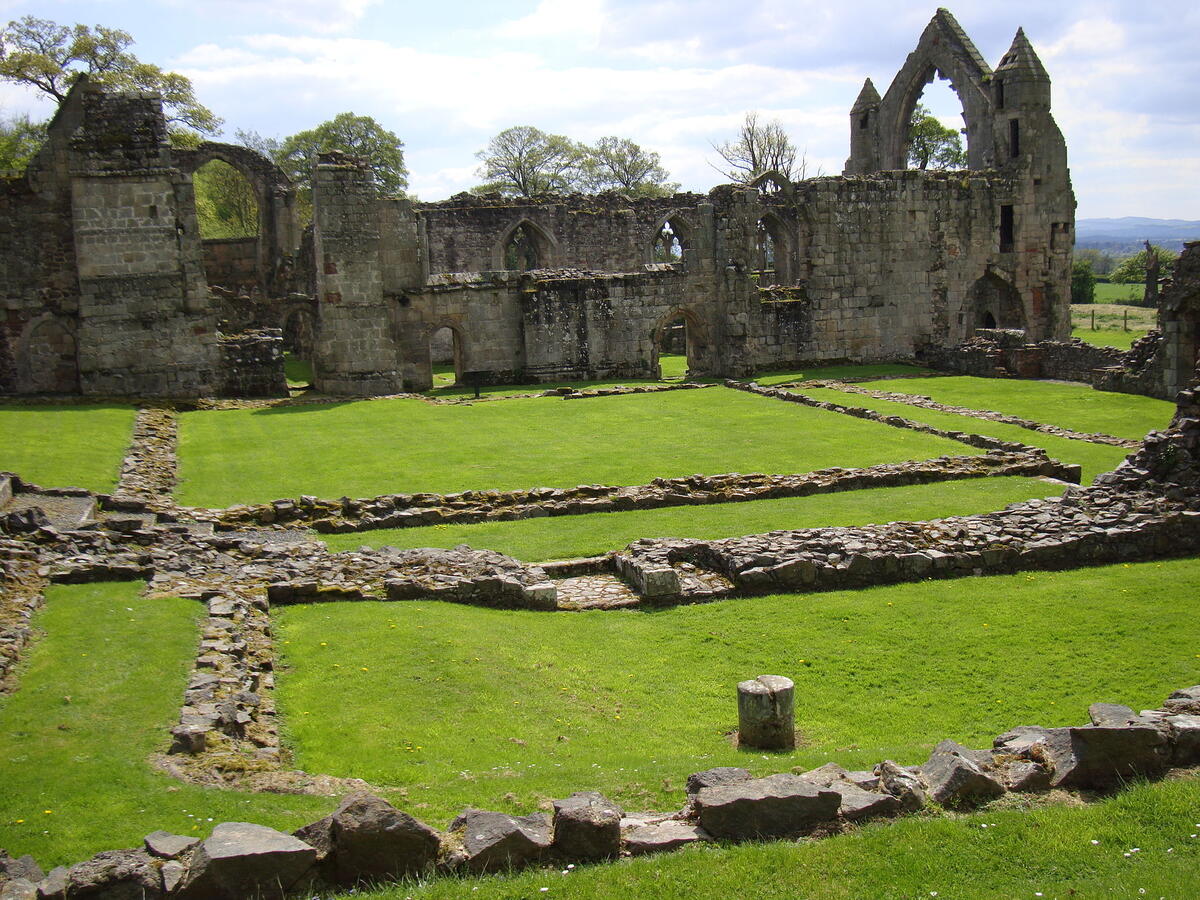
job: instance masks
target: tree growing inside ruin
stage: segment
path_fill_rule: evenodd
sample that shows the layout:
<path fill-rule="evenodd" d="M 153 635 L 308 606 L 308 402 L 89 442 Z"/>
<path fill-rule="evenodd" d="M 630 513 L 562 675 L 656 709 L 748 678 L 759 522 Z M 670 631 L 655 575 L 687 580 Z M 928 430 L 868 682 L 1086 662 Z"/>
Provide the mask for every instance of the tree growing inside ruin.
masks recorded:
<path fill-rule="evenodd" d="M 161 96 L 169 124 L 207 134 L 216 133 L 222 121 L 197 101 L 190 79 L 178 73 L 164 71 L 158 66 L 140 61 L 128 49 L 135 42 L 127 32 L 99 25 L 92 27 L 80 24 L 66 26 L 32 16 L 9 22 L 0 33 L 0 79 L 29 85 L 61 102 L 80 75 L 85 74 L 93 81 L 116 90 L 153 92 Z"/>
<path fill-rule="evenodd" d="M 10 118 L 0 118 L 0 170 L 24 170 L 30 160 L 45 140 L 45 124 L 33 122 L 27 114 Z"/>
<path fill-rule="evenodd" d="M 943 125 L 923 104 L 917 102 L 910 119 L 908 158 L 910 167 L 925 170 L 954 170 L 966 168 L 967 160 L 960 133 Z"/>
<path fill-rule="evenodd" d="M 548 133 L 532 126 L 513 126 L 492 137 L 485 148 L 477 152 L 476 157 L 483 163 L 475 172 L 485 182 L 474 190 L 481 193 L 496 192 L 509 196 L 532 197 L 540 195 L 587 190 L 586 149 L 565 136 Z"/>
<path fill-rule="evenodd" d="M 350 112 L 344 112 L 310 130 L 300 132 L 284 139 L 272 156 L 293 181 L 301 198 L 311 198 L 312 173 L 320 153 L 338 151 L 364 159 L 369 166 L 375 186 L 385 196 L 401 195 L 408 183 L 408 171 L 404 162 L 403 150 L 404 144 L 394 133 L 386 129 L 369 116 L 360 116 Z"/>
<path fill-rule="evenodd" d="M 737 139 L 712 146 L 722 161 L 713 167 L 735 184 L 748 184 L 764 173 L 775 171 L 792 182 L 807 178 L 807 162 L 805 156 L 800 153 L 778 120 L 760 121 L 758 112 L 746 112 Z"/>
<path fill-rule="evenodd" d="M 594 144 L 584 149 L 584 172 L 590 189 L 594 191 L 616 190 L 634 197 L 656 197 L 669 196 L 678 190 L 679 184 L 668 180 L 670 175 L 662 165 L 658 152 L 648 151 L 629 139 L 610 136 L 601 138 Z"/>

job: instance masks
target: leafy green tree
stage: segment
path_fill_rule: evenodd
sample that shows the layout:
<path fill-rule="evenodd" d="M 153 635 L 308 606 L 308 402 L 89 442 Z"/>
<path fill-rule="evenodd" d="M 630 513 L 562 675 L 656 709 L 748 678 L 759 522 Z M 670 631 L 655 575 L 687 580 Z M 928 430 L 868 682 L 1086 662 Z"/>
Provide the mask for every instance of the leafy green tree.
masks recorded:
<path fill-rule="evenodd" d="M 1108 276 L 1118 262 L 1110 252 L 1094 248 L 1077 248 L 1073 251 L 1076 259 L 1086 259 L 1090 261 L 1093 271 L 1097 278 L 1103 278 Z"/>
<path fill-rule="evenodd" d="M 7 169 L 20 171 L 25 169 L 29 161 L 40 148 L 45 139 L 45 124 L 32 122 L 26 114 L 8 119 L 0 119 L 0 170 Z"/>
<path fill-rule="evenodd" d="M 641 146 L 628 139 L 610 136 L 601 138 L 594 145 L 584 148 L 583 168 L 588 187 L 594 191 L 617 190 L 634 197 L 658 197 L 669 196 L 678 190 L 680 184 L 668 181 L 670 174 L 661 166 L 659 153 L 644 150 Z"/>
<path fill-rule="evenodd" d="M 908 158 L 910 167 L 921 169 L 953 170 L 966 168 L 967 162 L 960 133 L 953 129 L 945 127 L 923 104 L 917 102 L 910 119 Z"/>
<path fill-rule="evenodd" d="M 711 145 L 722 161 L 713 167 L 734 183 L 747 184 L 766 172 L 775 171 L 791 181 L 803 180 L 807 175 L 807 163 L 804 155 L 800 154 L 778 120 L 760 123 L 757 112 L 747 112 L 736 140 Z"/>
<path fill-rule="evenodd" d="M 1113 283 L 1144 284 L 1146 279 L 1147 251 L 1144 250 L 1123 259 L 1113 270 L 1109 278 Z M 1159 259 L 1161 272 L 1167 273 L 1177 258 L 1177 254 L 1158 245 L 1152 245 L 1152 250 Z"/>
<path fill-rule="evenodd" d="M 201 236 L 205 238 L 230 238 L 253 237 L 259 233 L 258 206 L 253 190 L 243 175 L 231 166 L 220 160 L 214 160 L 197 169 L 193 177 L 196 200 L 196 209 Z"/>
<path fill-rule="evenodd" d="M 564 136 L 546 133 L 532 126 L 516 126 L 504 130 L 490 139 L 487 146 L 475 154 L 482 164 L 475 172 L 485 182 L 473 190 L 480 193 L 497 192 L 508 196 L 531 197 L 545 194 L 568 193 L 587 189 L 587 149 Z"/>
<path fill-rule="evenodd" d="M 352 112 L 344 112 L 310 130 L 300 132 L 284 139 L 273 153 L 274 160 L 290 176 L 303 202 L 311 198 L 312 173 L 321 152 L 339 151 L 365 159 L 371 170 L 376 187 L 385 197 L 401 194 L 407 185 L 408 174 L 403 155 L 403 142 L 392 132 L 385 129 L 370 116 L 357 116 Z"/>
<path fill-rule="evenodd" d="M 187 77 L 138 60 L 128 49 L 134 41 L 127 32 L 98 25 L 93 28 L 84 25 L 62 26 L 49 20 L 26 16 L 22 19 L 10 21 L 0 33 L 0 78 L 34 87 L 61 102 L 78 76 L 84 72 L 95 82 L 117 90 L 149 91 L 161 95 L 169 123 L 203 133 L 216 133 L 222 121 L 196 100 L 191 82 Z"/>
<path fill-rule="evenodd" d="M 1089 304 L 1094 302 L 1096 280 L 1090 259 L 1080 259 L 1076 258 L 1073 263 L 1071 285 L 1071 304 Z"/>

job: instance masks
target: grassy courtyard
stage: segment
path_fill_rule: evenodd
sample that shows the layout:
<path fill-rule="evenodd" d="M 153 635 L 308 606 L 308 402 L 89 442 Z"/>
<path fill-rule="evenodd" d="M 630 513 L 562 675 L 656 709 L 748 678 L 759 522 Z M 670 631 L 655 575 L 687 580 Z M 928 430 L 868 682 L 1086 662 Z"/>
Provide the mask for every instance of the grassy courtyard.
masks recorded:
<path fill-rule="evenodd" d="M 42 405 L 6 403 L 0 405 L 0 471 L 11 471 L 30 481 L 45 487 L 80 487 L 100 492 L 109 492 L 116 485 L 124 452 L 128 446 L 135 415 L 133 407 L 117 404 Z"/>
<path fill-rule="evenodd" d="M 190 412 L 180 415 L 180 501 L 189 505 L 222 506 L 301 495 L 362 497 L 397 492 L 564 487 L 587 483 L 638 484 L 660 477 L 729 472 L 804 472 L 832 466 L 857 466 L 974 452 L 958 443 L 713 386 L 707 389 L 577 400 L 536 398 L 438 407 L 416 400 L 400 399 L 295 407 Z"/>
<path fill-rule="evenodd" d="M 934 378 L 892 380 L 879 387 L 884 390 L 925 396 L 939 402 L 982 410 L 992 410 L 1042 423 L 1055 425 L 1082 432 L 1102 432 L 1139 441 L 1151 430 L 1165 428 L 1169 423 L 1175 408 L 1172 402 L 1143 396 L 1101 391 L 1076 383 L 1011 379 L 991 379 L 966 376 L 946 376 Z"/>
<path fill-rule="evenodd" d="M 1126 703 L 1137 709 L 1158 705 L 1172 689 L 1200 681 L 1200 623 L 1186 599 L 1200 594 L 1200 561 L 1179 561 L 931 582 L 811 595 L 792 594 L 662 610 L 557 614 L 489 610 L 435 602 L 319 604 L 281 608 L 274 615 L 282 657 L 277 694 L 300 768 L 363 779 L 394 790 L 395 801 L 419 816 L 444 824 L 466 804 L 517 812 L 575 790 L 593 787 L 632 809 L 669 809 L 681 804 L 683 780 L 689 772 L 718 765 L 740 765 L 762 774 L 834 761 L 858 769 L 889 757 L 903 764 L 921 763 L 935 742 L 948 736 L 971 746 L 987 746 L 995 735 L 1016 724 L 1078 725 L 1094 700 Z M 763 672 L 786 674 L 797 682 L 797 722 L 806 742 L 794 752 L 768 755 L 737 751 L 726 736 L 736 725 L 735 683 Z"/>

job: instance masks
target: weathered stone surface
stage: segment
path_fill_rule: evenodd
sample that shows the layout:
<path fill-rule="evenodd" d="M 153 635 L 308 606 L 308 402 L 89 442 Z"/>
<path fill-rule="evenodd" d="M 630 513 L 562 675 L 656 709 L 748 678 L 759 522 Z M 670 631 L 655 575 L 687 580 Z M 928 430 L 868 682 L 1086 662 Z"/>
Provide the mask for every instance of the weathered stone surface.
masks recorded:
<path fill-rule="evenodd" d="M 15 879 L 22 878 L 34 882 L 41 881 L 45 874 L 34 858 L 29 855 L 24 855 L 18 858 L 11 857 L 6 851 L 0 849 L 0 884 L 5 879 Z"/>
<path fill-rule="evenodd" d="M 311 869 L 318 855 L 315 849 L 294 837 L 260 825 L 234 822 L 217 824 L 209 838 L 201 842 L 193 854 L 178 896 L 196 899 L 239 900 L 247 895 L 256 893 L 265 897 L 281 897 Z"/>
<path fill-rule="evenodd" d="M 1170 753 L 1163 731 L 1152 725 L 1134 725 L 1125 727 L 1095 726 L 1045 729 L 1034 726 L 1022 726 L 998 737 L 995 744 L 997 750 L 1044 762 L 1051 772 L 1050 786 L 1101 789 L 1114 787 L 1134 777 L 1159 777 L 1169 763 Z"/>
<path fill-rule="evenodd" d="M 841 796 L 836 791 L 820 788 L 794 775 L 780 774 L 701 789 L 694 799 L 699 823 L 713 837 L 736 840 L 744 840 L 802 834 L 837 817 Z"/>
<path fill-rule="evenodd" d="M 50 900 L 93 897 L 108 900 L 150 900 L 164 896 L 158 868 L 153 858 L 143 850 L 119 850 L 99 853 L 90 859 L 65 869 L 61 867 L 51 872 L 39 886 L 39 895 Z"/>
<path fill-rule="evenodd" d="M 548 817 L 542 813 L 535 813 L 525 816 L 512 816 L 497 812 L 467 809 L 450 824 L 450 832 L 461 832 L 462 843 L 466 866 L 473 872 L 492 872 L 539 862 L 552 844 L 551 827 Z"/>
<path fill-rule="evenodd" d="M 314 836 L 314 846 L 325 860 L 325 869 L 338 884 L 351 885 L 360 881 L 381 881 L 421 875 L 432 868 L 440 845 L 438 833 L 412 816 L 396 809 L 382 799 L 363 793 L 347 796 L 330 817 L 296 833 L 302 841 L 308 833 Z M 325 836 L 316 836 L 322 830 Z"/>
<path fill-rule="evenodd" d="M 702 827 L 681 821 L 669 820 L 658 823 L 635 826 L 624 835 L 625 848 L 632 855 L 638 855 L 675 850 L 693 843 L 712 841 L 711 837 Z"/>
<path fill-rule="evenodd" d="M 698 794 L 703 788 L 729 784 L 748 780 L 753 777 L 748 770 L 736 767 L 717 767 L 689 775 L 686 782 L 686 792 L 690 795 Z"/>
<path fill-rule="evenodd" d="M 911 812 L 921 809 L 926 804 L 926 792 L 919 778 L 911 772 L 899 766 L 891 760 L 886 760 L 875 767 L 874 773 L 880 780 L 881 785 L 886 792 L 896 797 L 903 810 Z"/>
<path fill-rule="evenodd" d="M 793 706 L 794 682 L 786 677 L 774 675 L 761 675 L 754 679 L 740 682 L 737 687 L 739 726 L 738 741 L 740 746 L 759 749 L 778 750 L 789 750 L 795 747 L 795 736 Z"/>
<path fill-rule="evenodd" d="M 144 838 L 145 849 L 153 856 L 165 859 L 177 859 L 199 842 L 199 838 L 173 834 L 169 832 L 159 830 L 151 833 Z"/>
<path fill-rule="evenodd" d="M 996 778 L 984 771 L 967 749 L 951 740 L 944 740 L 936 746 L 929 759 L 921 768 L 921 775 L 929 786 L 929 794 L 935 802 L 951 807 L 969 806 L 978 804 L 1002 795 L 1005 790 L 1004 785 Z"/>
<path fill-rule="evenodd" d="M 898 798 L 889 793 L 865 790 L 849 782 L 839 782 L 830 785 L 830 789 L 837 791 L 841 798 L 838 810 L 839 816 L 847 820 L 856 822 L 879 817 L 890 817 L 900 814 L 904 809 Z"/>
<path fill-rule="evenodd" d="M 5 882 L 0 882 L 0 900 L 38 900 L 38 888 L 37 883 L 22 877 L 18 877 Z"/>
<path fill-rule="evenodd" d="M 1170 736 L 1173 747 L 1172 763 L 1176 766 L 1191 766 L 1200 764 L 1200 715 L 1191 715 L 1181 714 L 1169 716 L 1164 720 L 1170 731 Z"/>
<path fill-rule="evenodd" d="M 599 792 L 575 792 L 565 800 L 555 800 L 553 806 L 553 848 L 561 857 L 574 861 L 592 861 L 614 857 L 619 854 L 621 841 L 620 826 L 623 811 Z"/>

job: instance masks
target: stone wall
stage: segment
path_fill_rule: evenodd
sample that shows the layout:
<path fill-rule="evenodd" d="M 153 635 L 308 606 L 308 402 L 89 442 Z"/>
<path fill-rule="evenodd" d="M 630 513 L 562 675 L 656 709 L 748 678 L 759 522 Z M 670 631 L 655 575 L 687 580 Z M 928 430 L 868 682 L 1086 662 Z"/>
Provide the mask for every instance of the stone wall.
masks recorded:
<path fill-rule="evenodd" d="M 223 286 L 228 289 L 249 292 L 257 289 L 259 281 L 258 266 L 258 237 L 207 239 L 203 241 L 203 263 L 206 277 L 210 284 Z"/>
<path fill-rule="evenodd" d="M 222 355 L 220 394 L 227 397 L 288 397 L 288 388 L 283 366 L 283 338 L 280 329 L 260 329 L 234 335 L 222 335 L 218 344 Z"/>

